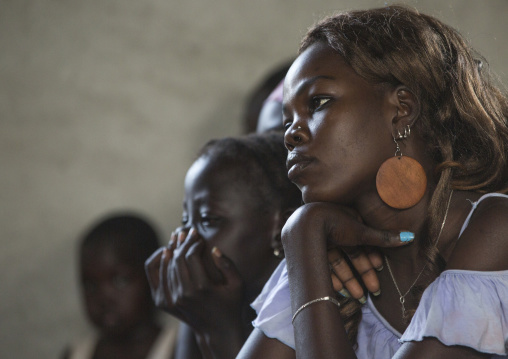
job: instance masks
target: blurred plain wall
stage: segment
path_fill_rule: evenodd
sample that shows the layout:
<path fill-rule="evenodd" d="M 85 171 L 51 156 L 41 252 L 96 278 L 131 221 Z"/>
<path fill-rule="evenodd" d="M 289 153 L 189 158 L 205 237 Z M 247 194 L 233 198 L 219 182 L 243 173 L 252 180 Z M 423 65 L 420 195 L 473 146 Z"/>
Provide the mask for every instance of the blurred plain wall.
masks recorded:
<path fill-rule="evenodd" d="M 76 239 L 97 217 L 117 209 L 133 209 L 145 214 L 156 222 L 166 241 L 170 232 L 180 222 L 183 178 L 198 149 L 208 138 L 240 134 L 242 106 L 249 92 L 267 72 L 294 55 L 301 36 L 314 21 L 333 10 L 382 6 L 386 1 L 366 0 L 331 1 L 275 0 L 270 1 L 206 0 L 167 1 L 157 0 L 90 0 L 86 1 L 28 0 L 0 0 L 0 358 L 56 358 L 67 343 L 88 330 L 83 314 L 76 279 Z M 508 85 L 507 40 L 508 0 L 422 0 L 407 2 L 438 17 L 462 31 L 489 61 L 493 70 Z"/>

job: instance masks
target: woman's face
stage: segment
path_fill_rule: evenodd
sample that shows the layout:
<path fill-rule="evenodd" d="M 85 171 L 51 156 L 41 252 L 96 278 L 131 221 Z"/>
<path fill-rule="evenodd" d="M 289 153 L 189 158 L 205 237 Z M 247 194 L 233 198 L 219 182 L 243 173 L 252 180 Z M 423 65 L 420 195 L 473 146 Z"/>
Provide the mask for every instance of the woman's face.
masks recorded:
<path fill-rule="evenodd" d="M 274 233 L 279 225 L 278 208 L 266 204 L 261 208 L 259 204 L 259 199 L 252 187 L 245 183 L 245 164 L 237 162 L 211 160 L 208 156 L 201 156 L 188 170 L 185 180 L 185 194 L 183 206 L 183 225 L 187 228 L 194 227 L 207 244 L 208 252 L 215 246 L 234 262 L 243 280 L 249 285 L 255 281 L 259 281 L 274 269 L 274 257 L 271 243 Z M 255 178 L 251 181 L 260 181 Z"/>
<path fill-rule="evenodd" d="M 304 51 L 296 60 L 287 74 L 284 87 L 283 120 L 286 146 L 288 150 L 288 177 L 301 189 L 304 202 L 326 201 L 352 205 L 362 197 L 371 193 L 376 195 L 375 182 L 376 173 L 383 161 L 395 154 L 395 145 L 392 138 L 392 119 L 397 113 L 388 101 L 389 92 L 385 87 L 371 85 L 358 75 L 345 63 L 341 57 L 325 44 L 315 43 Z"/>

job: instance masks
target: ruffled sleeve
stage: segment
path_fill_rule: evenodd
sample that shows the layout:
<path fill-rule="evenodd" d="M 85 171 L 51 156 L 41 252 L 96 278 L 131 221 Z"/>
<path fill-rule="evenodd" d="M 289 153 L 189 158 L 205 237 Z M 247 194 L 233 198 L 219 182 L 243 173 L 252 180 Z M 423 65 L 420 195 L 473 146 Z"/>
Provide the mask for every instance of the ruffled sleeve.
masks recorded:
<path fill-rule="evenodd" d="M 253 323 L 254 327 L 260 329 L 267 337 L 277 339 L 286 345 L 294 349 L 295 348 L 294 333 L 291 320 L 292 314 L 288 278 L 285 258 L 281 262 L 265 285 L 261 293 L 250 306 L 257 311 L 257 316 Z"/>
<path fill-rule="evenodd" d="M 425 290 L 420 303 L 410 324 L 402 336 L 399 342 L 420 341 L 425 337 L 435 337 L 446 345 L 460 345 L 469 347 L 481 352 L 507 356 L 508 338 L 508 271 L 488 272 L 457 270 L 449 270 L 444 272 Z"/>

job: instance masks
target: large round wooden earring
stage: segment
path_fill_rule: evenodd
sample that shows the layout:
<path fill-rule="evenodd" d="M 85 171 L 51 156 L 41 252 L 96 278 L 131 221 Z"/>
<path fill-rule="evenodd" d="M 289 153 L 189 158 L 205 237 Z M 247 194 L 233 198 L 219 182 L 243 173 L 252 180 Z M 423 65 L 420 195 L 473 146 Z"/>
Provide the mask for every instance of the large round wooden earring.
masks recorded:
<path fill-rule="evenodd" d="M 377 173 L 376 180 L 376 185 L 377 191 L 382 200 L 390 207 L 400 209 L 406 209 L 414 206 L 421 200 L 426 190 L 427 182 L 425 171 L 419 162 L 413 158 L 402 155 L 397 139 L 393 138 L 396 145 L 396 149 L 395 156 L 388 159 L 381 165 Z M 406 131 L 404 135 L 399 135 L 399 139 L 406 138 L 410 132 Z"/>

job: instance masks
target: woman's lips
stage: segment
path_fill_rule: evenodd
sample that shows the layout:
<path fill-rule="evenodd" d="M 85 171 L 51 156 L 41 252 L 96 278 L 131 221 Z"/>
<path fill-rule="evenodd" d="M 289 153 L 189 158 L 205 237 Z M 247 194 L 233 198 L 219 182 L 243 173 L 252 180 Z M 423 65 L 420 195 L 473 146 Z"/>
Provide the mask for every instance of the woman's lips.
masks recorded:
<path fill-rule="evenodd" d="M 287 159 L 286 164 L 288 172 L 288 178 L 292 181 L 298 178 L 305 168 L 309 166 L 314 160 L 313 158 L 308 156 L 297 153 L 289 153 Z"/>

